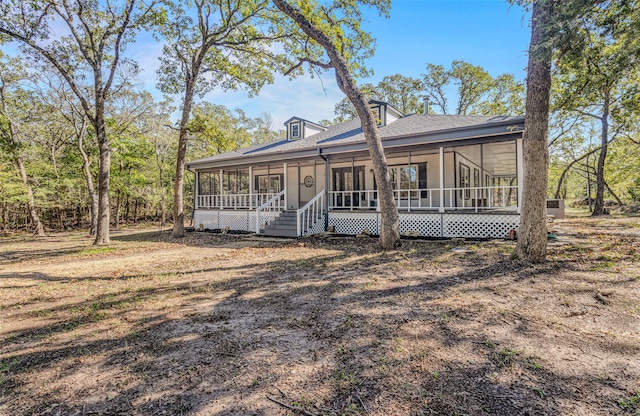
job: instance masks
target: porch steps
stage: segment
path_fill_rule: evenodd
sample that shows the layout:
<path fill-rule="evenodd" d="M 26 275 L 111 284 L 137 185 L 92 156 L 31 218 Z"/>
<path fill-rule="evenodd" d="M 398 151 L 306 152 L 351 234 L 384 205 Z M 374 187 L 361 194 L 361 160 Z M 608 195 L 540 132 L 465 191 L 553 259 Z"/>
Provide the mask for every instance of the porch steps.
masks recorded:
<path fill-rule="evenodd" d="M 261 235 L 285 237 L 298 237 L 297 232 L 297 210 L 289 210 L 287 211 L 283 211 L 274 221 L 267 225 L 265 227 Z"/>

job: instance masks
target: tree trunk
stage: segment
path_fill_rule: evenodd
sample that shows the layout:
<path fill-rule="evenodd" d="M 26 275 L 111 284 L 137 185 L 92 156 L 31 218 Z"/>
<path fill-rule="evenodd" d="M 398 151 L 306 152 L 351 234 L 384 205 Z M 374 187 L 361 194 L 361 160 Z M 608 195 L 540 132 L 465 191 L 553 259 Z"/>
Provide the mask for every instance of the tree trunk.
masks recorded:
<path fill-rule="evenodd" d="M 197 73 L 194 70 L 189 78 L 186 86 L 181 118 L 179 134 L 178 149 L 176 167 L 176 178 L 174 186 L 174 200 L 173 215 L 174 221 L 172 233 L 172 237 L 184 237 L 185 233 L 184 224 L 184 208 L 183 193 L 184 183 L 185 163 L 187 144 L 188 131 L 187 127 L 189 120 L 193 99 L 195 83 L 195 77 Z"/>
<path fill-rule="evenodd" d="M 101 107 L 96 102 L 96 122 L 94 127 L 96 128 L 99 150 L 98 181 L 98 213 L 96 235 L 93 245 L 108 245 L 110 242 L 110 234 L 109 230 L 110 224 L 110 215 L 109 192 L 111 155 L 111 151 L 107 136 L 103 110 L 104 108 L 104 102 Z"/>
<path fill-rule="evenodd" d="M 44 229 L 36 210 L 35 205 L 35 200 L 31 186 L 29 183 L 28 178 L 22 157 L 19 153 L 19 144 L 18 133 L 14 124 L 9 118 L 3 94 L 2 106 L 3 114 L 8 118 L 10 144 L 14 154 L 13 155 L 16 168 L 20 176 L 21 180 L 27 191 L 27 199 L 28 211 L 34 227 L 34 235 L 42 237 L 45 236 Z"/>
<path fill-rule="evenodd" d="M 114 228 L 115 230 L 119 230 L 119 226 L 121 214 L 122 200 L 122 193 L 118 191 L 116 198 L 116 203 L 114 217 Z"/>
<path fill-rule="evenodd" d="M 380 244 L 385 249 L 390 249 L 396 247 L 400 239 L 399 230 L 399 217 L 390 180 L 387 164 L 376 121 L 365 97 L 359 89 L 350 73 L 347 63 L 329 37 L 313 24 L 301 13 L 284 0 L 273 0 L 274 4 L 285 14 L 294 20 L 301 30 L 324 48 L 331 61 L 330 66 L 334 68 L 338 86 L 344 92 L 355 107 L 360 118 L 363 131 L 370 153 L 373 164 L 375 178 L 378 185 L 378 193 L 381 211 Z"/>
<path fill-rule="evenodd" d="M 82 167 L 85 178 L 87 184 L 87 188 L 91 202 L 90 207 L 90 235 L 95 236 L 97 232 L 98 204 L 98 197 L 95 191 L 93 180 L 93 177 L 90 170 L 90 162 L 84 148 L 84 139 L 86 135 L 86 125 L 83 121 L 83 125 L 78 135 L 78 148 L 80 152 L 82 160 Z"/>
<path fill-rule="evenodd" d="M 605 165 L 608 147 L 608 132 L 609 128 L 608 121 L 610 109 L 610 93 L 607 89 L 605 93 L 603 108 L 603 112 L 601 120 L 601 149 L 598 160 L 596 174 L 596 195 L 594 208 L 592 214 L 592 216 L 604 215 L 605 211 L 604 203 L 605 181 L 604 175 Z"/>
<path fill-rule="evenodd" d="M 562 185 L 566 176 L 566 175 L 573 166 L 575 164 L 583 159 L 600 150 L 600 148 L 596 148 L 574 160 L 567 165 L 564 169 L 559 179 L 554 196 L 555 199 L 560 199 L 560 194 Z M 565 192 L 566 194 L 566 189 Z"/>
<path fill-rule="evenodd" d="M 532 31 L 528 61 L 527 88 L 525 122 L 525 128 L 523 140 L 524 150 L 524 174 L 521 219 L 515 253 L 522 259 L 532 262 L 543 262 L 546 258 L 547 232 L 546 225 L 546 197 L 548 178 L 548 144 L 549 103 L 551 84 L 550 68 L 551 64 L 551 50 L 545 48 L 546 38 L 545 34 L 548 30 L 553 11 L 553 0 L 533 1 L 532 20 Z"/>
<path fill-rule="evenodd" d="M 45 236 L 44 229 L 36 210 L 35 205 L 35 200 L 32 189 L 29 183 L 24 164 L 21 156 L 15 155 L 16 166 L 19 172 L 21 179 L 27 190 L 27 200 L 28 210 L 34 229 L 34 235 L 41 237 Z"/>
<path fill-rule="evenodd" d="M 604 183 L 607 190 L 620 206 L 624 206 L 625 205 L 624 203 L 610 187 L 606 181 Z"/>

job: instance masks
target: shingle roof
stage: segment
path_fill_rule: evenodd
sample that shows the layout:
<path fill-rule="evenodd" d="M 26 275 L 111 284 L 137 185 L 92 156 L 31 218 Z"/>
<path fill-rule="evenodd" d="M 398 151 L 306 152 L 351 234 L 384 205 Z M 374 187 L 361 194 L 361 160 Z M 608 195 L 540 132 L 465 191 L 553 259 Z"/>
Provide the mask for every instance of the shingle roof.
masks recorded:
<path fill-rule="evenodd" d="M 327 127 L 327 130 L 299 140 L 291 141 L 281 139 L 270 143 L 257 145 L 193 161 L 188 164 L 197 164 L 239 158 L 243 156 L 251 156 L 284 153 L 330 146 L 356 143 L 365 141 L 359 118 Z M 457 130 L 465 130 L 507 123 L 520 124 L 524 122 L 524 117 L 518 116 L 486 116 L 464 115 L 428 115 L 414 114 L 399 119 L 390 124 L 379 128 L 380 135 L 382 140 L 399 137 L 426 135 L 437 132 Z M 461 139 L 466 135 L 462 134 Z"/>

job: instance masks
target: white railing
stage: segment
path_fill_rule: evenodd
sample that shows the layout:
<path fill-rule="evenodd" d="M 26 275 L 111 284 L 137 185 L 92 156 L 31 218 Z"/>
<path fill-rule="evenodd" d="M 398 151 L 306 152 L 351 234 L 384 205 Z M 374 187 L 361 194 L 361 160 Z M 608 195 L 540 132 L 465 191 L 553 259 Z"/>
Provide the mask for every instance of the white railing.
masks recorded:
<path fill-rule="evenodd" d="M 325 202 L 324 198 L 325 192 L 324 190 L 319 193 L 303 207 L 297 210 L 297 235 L 302 236 L 315 225 L 318 220 L 322 218 L 325 212 Z"/>
<path fill-rule="evenodd" d="M 274 195 L 256 209 L 256 233 L 259 234 L 261 227 L 261 212 L 278 212 L 284 210 L 284 207 L 286 207 L 286 202 L 284 199 L 285 192 L 284 190 L 279 193 Z"/>
<path fill-rule="evenodd" d="M 360 190 L 358 191 L 333 191 L 329 192 L 330 208 L 348 209 L 352 210 L 357 209 L 370 209 L 375 210 L 378 206 L 378 190 Z M 433 205 L 433 193 L 438 191 L 438 189 L 397 189 L 393 191 L 398 208 L 406 208 L 410 211 L 412 209 L 437 209 L 438 205 Z"/>
<path fill-rule="evenodd" d="M 483 210 L 495 209 L 508 210 L 517 210 L 518 186 L 490 186 L 487 187 L 444 188 L 445 198 L 449 203 L 444 205 L 445 209 L 464 210 L 472 210 L 476 212 Z"/>
<path fill-rule="evenodd" d="M 443 201 L 440 201 L 440 188 L 420 189 L 397 189 L 393 191 L 398 209 L 410 211 L 415 210 L 433 210 L 441 208 L 449 210 L 478 210 L 500 209 L 513 210 L 517 209 L 518 186 L 489 186 L 485 187 L 443 188 Z M 356 210 L 363 209 L 378 210 L 378 190 L 359 190 L 355 191 L 329 191 L 329 209 L 343 209 Z"/>
<path fill-rule="evenodd" d="M 262 205 L 276 194 L 272 193 L 260 193 L 258 194 L 239 194 L 205 195 L 198 195 L 196 209 L 214 208 L 225 209 L 253 209 Z"/>

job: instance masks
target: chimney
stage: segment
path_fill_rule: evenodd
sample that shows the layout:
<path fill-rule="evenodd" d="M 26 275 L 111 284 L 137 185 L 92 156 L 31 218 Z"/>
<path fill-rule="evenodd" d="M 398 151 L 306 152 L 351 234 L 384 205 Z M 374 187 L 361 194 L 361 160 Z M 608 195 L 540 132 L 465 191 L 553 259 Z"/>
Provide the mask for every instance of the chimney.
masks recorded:
<path fill-rule="evenodd" d="M 427 96 L 423 96 L 423 100 L 424 114 L 429 114 L 429 97 Z"/>

